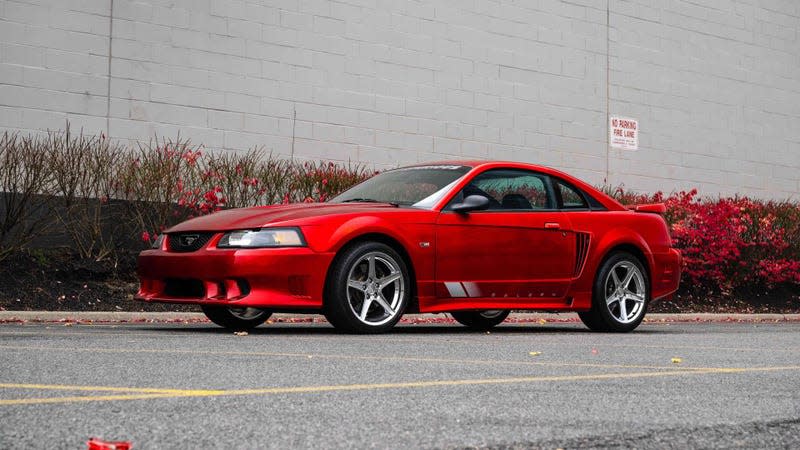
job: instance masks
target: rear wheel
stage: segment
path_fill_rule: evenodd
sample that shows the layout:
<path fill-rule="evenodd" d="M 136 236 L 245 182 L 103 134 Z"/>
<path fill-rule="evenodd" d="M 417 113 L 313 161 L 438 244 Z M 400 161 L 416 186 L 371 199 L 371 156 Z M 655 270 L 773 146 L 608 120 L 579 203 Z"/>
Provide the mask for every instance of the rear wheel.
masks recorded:
<path fill-rule="evenodd" d="M 579 316 L 585 325 L 594 331 L 627 332 L 634 330 L 644 318 L 650 298 L 649 280 L 643 265 L 634 255 L 626 252 L 618 252 L 611 255 L 601 266 L 594 284 L 592 310 L 585 312 L 580 312 Z"/>
<path fill-rule="evenodd" d="M 266 321 L 272 315 L 272 311 L 256 308 L 245 307 L 239 308 L 211 305 L 202 305 L 201 308 L 204 313 L 212 322 L 225 328 L 240 331 L 253 329 Z"/>
<path fill-rule="evenodd" d="M 342 331 L 354 333 L 378 333 L 388 331 L 399 321 L 409 301 L 411 286 L 409 271 L 402 257 L 393 249 L 387 245 L 377 242 L 363 242 L 346 249 L 335 261 L 328 281 L 324 311 L 325 316 L 334 327 Z"/>
<path fill-rule="evenodd" d="M 450 313 L 456 321 L 474 330 L 484 331 L 490 329 L 503 322 L 508 316 L 511 310 L 485 310 L 481 311 L 454 311 Z"/>

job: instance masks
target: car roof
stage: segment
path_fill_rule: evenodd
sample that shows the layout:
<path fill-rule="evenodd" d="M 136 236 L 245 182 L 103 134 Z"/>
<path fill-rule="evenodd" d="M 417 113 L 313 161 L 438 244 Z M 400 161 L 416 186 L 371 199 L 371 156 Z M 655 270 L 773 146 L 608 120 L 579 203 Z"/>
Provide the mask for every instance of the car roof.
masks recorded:
<path fill-rule="evenodd" d="M 554 175 L 585 191 L 599 201 L 607 208 L 611 210 L 625 210 L 626 208 L 614 199 L 603 193 L 593 186 L 567 173 L 551 167 L 529 163 L 512 161 L 492 160 L 443 160 L 441 161 L 434 161 L 416 164 L 407 167 L 444 166 L 452 166 L 456 165 L 474 168 L 483 168 L 487 169 L 496 168 L 513 168 L 533 170 L 549 175 Z"/>
<path fill-rule="evenodd" d="M 533 170 L 549 174 L 553 174 L 565 178 L 571 182 L 575 181 L 582 182 L 573 176 L 552 167 L 523 162 L 495 160 L 442 160 L 415 164 L 407 167 L 445 166 L 464 166 L 474 168 L 482 167 L 489 168 L 500 168 L 504 167 L 511 168 L 520 168 Z"/>

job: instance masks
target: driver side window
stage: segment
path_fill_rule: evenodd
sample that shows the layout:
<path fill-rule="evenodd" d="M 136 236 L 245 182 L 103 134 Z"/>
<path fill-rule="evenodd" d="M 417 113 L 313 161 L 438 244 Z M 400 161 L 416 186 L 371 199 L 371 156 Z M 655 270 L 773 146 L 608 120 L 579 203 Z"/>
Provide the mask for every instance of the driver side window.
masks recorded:
<path fill-rule="evenodd" d="M 555 204 L 547 183 L 545 176 L 530 171 L 513 169 L 494 169 L 483 173 L 474 178 L 449 204 L 461 203 L 465 197 L 472 195 L 480 195 L 489 199 L 489 210 L 506 211 L 524 210 L 529 211 L 553 209 Z"/>

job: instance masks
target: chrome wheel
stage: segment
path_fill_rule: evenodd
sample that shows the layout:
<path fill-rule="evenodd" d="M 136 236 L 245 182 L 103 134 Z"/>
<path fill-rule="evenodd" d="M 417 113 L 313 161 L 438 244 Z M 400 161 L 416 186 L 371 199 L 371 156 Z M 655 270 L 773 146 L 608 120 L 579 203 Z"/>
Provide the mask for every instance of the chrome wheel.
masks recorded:
<path fill-rule="evenodd" d="M 390 322 L 398 315 L 406 291 L 405 281 L 401 267 L 393 257 L 381 251 L 373 251 L 363 255 L 351 267 L 348 274 L 346 296 L 347 302 L 352 312 L 359 321 L 369 326 L 379 326 Z"/>
<path fill-rule="evenodd" d="M 604 282 L 605 302 L 609 312 L 614 319 L 620 323 L 627 324 L 634 322 L 639 319 L 644 310 L 646 299 L 646 286 L 644 277 L 639 267 L 627 260 L 616 262 L 609 272 Z"/>
<path fill-rule="evenodd" d="M 450 314 L 456 321 L 474 330 L 478 330 L 483 331 L 488 330 L 501 323 L 508 317 L 510 310 L 484 310 L 474 311 L 467 310 L 465 311 L 452 311 Z"/>
<path fill-rule="evenodd" d="M 480 315 L 481 316 L 485 318 L 490 319 L 496 318 L 504 314 L 506 314 L 506 310 L 484 310 L 479 313 Z"/>
<path fill-rule="evenodd" d="M 244 307 L 228 307 L 220 305 L 201 305 L 201 309 L 210 320 L 218 325 L 229 329 L 240 330 L 248 330 L 256 327 L 267 321 L 272 314 L 272 311 L 258 308 Z"/>
<path fill-rule="evenodd" d="M 228 310 L 232 316 L 238 319 L 245 320 L 253 320 L 257 318 L 264 313 L 264 310 L 257 308 L 246 307 L 244 308 L 237 308 L 229 307 Z"/>

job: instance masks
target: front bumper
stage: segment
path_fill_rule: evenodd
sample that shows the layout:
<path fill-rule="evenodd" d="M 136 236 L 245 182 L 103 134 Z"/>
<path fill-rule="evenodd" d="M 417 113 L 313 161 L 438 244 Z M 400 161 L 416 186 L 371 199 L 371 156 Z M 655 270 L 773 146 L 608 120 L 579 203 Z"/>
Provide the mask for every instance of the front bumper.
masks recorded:
<path fill-rule="evenodd" d="M 138 257 L 138 272 L 141 286 L 135 298 L 142 301 L 268 308 L 311 309 L 322 307 L 323 288 L 328 267 L 333 258 L 333 254 L 317 253 L 306 247 L 257 249 L 218 249 L 211 247 L 187 253 L 176 253 L 163 250 L 145 250 Z"/>

